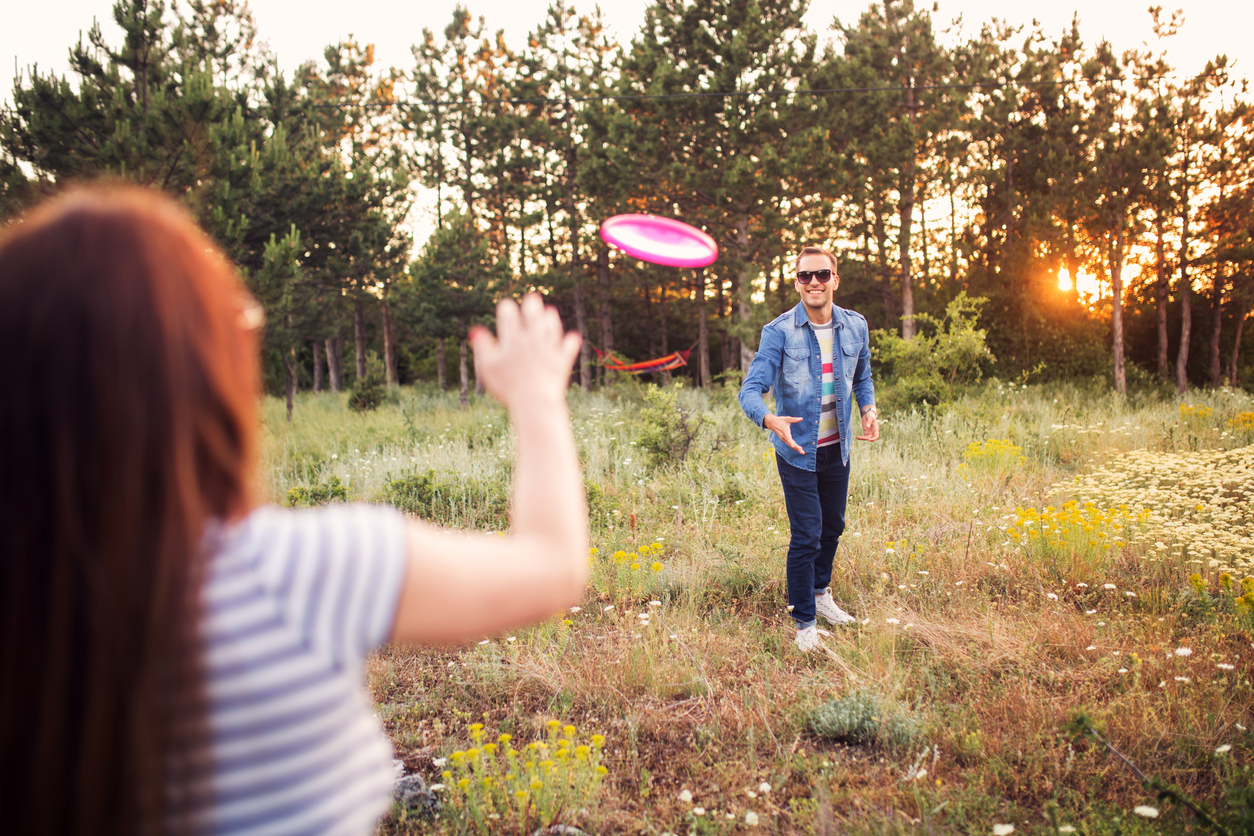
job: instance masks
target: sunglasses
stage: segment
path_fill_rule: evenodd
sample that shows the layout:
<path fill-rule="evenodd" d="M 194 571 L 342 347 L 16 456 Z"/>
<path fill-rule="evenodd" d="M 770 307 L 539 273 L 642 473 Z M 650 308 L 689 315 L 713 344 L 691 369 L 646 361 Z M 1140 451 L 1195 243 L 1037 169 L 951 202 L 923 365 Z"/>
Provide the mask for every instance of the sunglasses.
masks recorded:
<path fill-rule="evenodd" d="M 808 284 L 811 279 L 816 279 L 821 283 L 828 283 L 833 277 L 833 272 L 831 269 L 808 271 L 797 271 L 797 281 L 804 284 Z"/>

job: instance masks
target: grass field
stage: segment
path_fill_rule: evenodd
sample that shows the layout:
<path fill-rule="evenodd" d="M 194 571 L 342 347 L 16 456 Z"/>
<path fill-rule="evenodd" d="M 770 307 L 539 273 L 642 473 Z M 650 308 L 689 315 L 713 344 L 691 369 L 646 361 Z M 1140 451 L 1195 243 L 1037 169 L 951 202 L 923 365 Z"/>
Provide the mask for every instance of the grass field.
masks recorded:
<path fill-rule="evenodd" d="M 784 565 L 789 529 L 770 445 L 741 413 L 731 389 L 653 393 L 633 385 L 570 397 L 592 519 L 592 580 L 581 606 L 533 627 L 452 649 L 384 649 L 370 665 L 370 687 L 400 759 L 443 789 L 445 812 L 435 821 L 395 814 L 381 833 L 529 832 L 557 820 L 596 833 L 1010 833 L 1208 833 L 1205 821 L 1170 797 L 1161 801 L 1100 739 L 1149 776 L 1194 803 L 1230 833 L 1254 833 L 1254 614 L 1254 517 L 1254 397 L 1222 389 L 1175 400 L 1153 395 L 1119 399 L 1095 385 L 1015 386 L 994 381 L 938 412 L 885 415 L 881 442 L 855 445 L 847 529 L 835 561 L 834 596 L 861 621 L 826 638 L 827 653 L 798 654 L 785 608 Z M 374 413 L 352 414 L 341 395 L 303 395 L 289 427 L 277 399 L 266 404 L 265 477 L 271 500 L 316 502 L 332 496 L 394 504 L 442 523 L 492 530 L 505 528 L 512 443 L 505 411 L 484 399 L 459 412 L 455 395 L 406 389 Z M 682 461 L 667 439 L 694 436 Z"/>

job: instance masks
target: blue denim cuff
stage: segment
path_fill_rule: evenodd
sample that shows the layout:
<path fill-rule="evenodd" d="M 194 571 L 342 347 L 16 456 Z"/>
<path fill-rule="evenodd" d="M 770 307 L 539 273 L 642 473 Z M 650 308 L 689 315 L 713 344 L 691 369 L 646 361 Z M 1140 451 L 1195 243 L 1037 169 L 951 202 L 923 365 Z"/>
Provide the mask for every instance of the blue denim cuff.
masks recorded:
<path fill-rule="evenodd" d="M 798 630 L 802 630 L 812 626 L 816 626 L 818 620 L 811 620 L 804 623 L 800 622 L 796 622 L 796 627 Z"/>

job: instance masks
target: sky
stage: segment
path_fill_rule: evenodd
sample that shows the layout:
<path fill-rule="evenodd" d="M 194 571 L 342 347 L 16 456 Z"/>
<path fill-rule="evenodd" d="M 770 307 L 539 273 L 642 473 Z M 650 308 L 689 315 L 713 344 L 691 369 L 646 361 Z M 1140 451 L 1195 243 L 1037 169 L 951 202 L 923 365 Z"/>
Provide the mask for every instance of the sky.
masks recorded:
<path fill-rule="evenodd" d="M 383 65 L 409 68 L 410 46 L 419 39 L 424 26 L 438 32 L 450 21 L 455 0 L 422 0 L 407 2 L 376 0 L 251 0 L 261 36 L 277 54 L 281 68 L 289 71 L 306 60 L 319 57 L 325 47 L 352 33 L 362 43 L 376 43 L 376 55 Z M 1107 38 L 1119 49 L 1138 48 L 1153 38 L 1146 9 L 1152 0 L 1054 0 L 1050 2 L 1013 4 L 998 0 L 942 0 L 933 20 L 939 30 L 961 15 L 963 36 L 976 35 L 982 24 L 996 15 L 1011 23 L 1030 25 L 1035 16 L 1050 34 L 1062 33 L 1076 13 L 1080 18 L 1080 31 L 1087 44 Z M 67 71 L 66 51 L 99 17 L 107 32 L 118 31 L 110 19 L 112 0 L 0 0 L 0 96 L 0 100 L 10 102 L 12 72 L 37 64 L 42 70 Z M 1249 0 L 1181 0 L 1185 18 L 1184 30 L 1167 44 L 1168 60 L 1183 71 L 1196 71 L 1218 53 L 1228 54 L 1237 76 L 1253 77 L 1254 51 L 1248 40 L 1254 29 L 1254 3 Z M 504 29 L 507 43 L 518 44 L 543 18 L 550 0 L 466 0 L 471 14 L 484 16 L 490 29 Z M 869 0 L 812 0 L 805 20 L 826 39 L 833 18 L 854 23 Z M 611 29 L 625 45 L 641 23 L 648 0 L 606 0 L 601 6 Z M 593 9 L 591 0 L 573 0 L 576 10 Z"/>
<path fill-rule="evenodd" d="M 439 33 L 450 20 L 456 0 L 352 0 L 250 0 L 261 37 L 277 55 L 281 70 L 289 72 L 307 60 L 320 57 L 326 46 L 353 34 L 361 44 L 374 43 L 381 66 L 411 67 L 410 45 L 418 41 L 425 26 Z M 1153 39 L 1148 8 L 1153 0 L 1067 0 L 1014 4 L 999 0 L 940 0 L 932 20 L 943 41 L 952 43 L 977 35 L 982 25 L 996 16 L 1013 25 L 1031 26 L 1036 19 L 1048 35 L 1056 36 L 1068 28 L 1074 15 L 1079 17 L 1081 37 L 1089 46 L 1108 38 L 1118 51 L 1142 47 Z M 67 51 L 99 18 L 109 40 L 116 43 L 119 31 L 110 18 L 113 0 L 0 0 L 0 105 L 11 102 L 12 73 L 36 64 L 43 71 L 67 72 Z M 1254 30 L 1254 3 L 1249 0 L 1176 0 L 1159 0 L 1167 9 L 1182 8 L 1185 23 L 1180 33 L 1165 43 L 1168 61 L 1182 73 L 1195 73 L 1217 54 L 1227 54 L 1235 77 L 1254 77 L 1254 51 L 1249 36 Z M 507 43 L 517 45 L 543 20 L 551 0 L 463 0 L 473 15 L 484 17 L 490 30 L 504 29 Z M 854 24 L 870 0 L 812 0 L 805 19 L 811 29 L 819 32 L 821 41 L 830 40 L 832 19 Z M 607 0 L 601 4 L 610 31 L 626 46 L 642 22 L 649 0 Z M 431 208 L 424 205 L 413 219 L 416 242 L 424 241 L 434 223 Z M 594 9 L 596 0 L 567 0 L 580 12 Z M 1078 277 L 1086 285 L 1095 284 L 1090 277 Z M 923 8 L 928 0 L 915 0 Z"/>

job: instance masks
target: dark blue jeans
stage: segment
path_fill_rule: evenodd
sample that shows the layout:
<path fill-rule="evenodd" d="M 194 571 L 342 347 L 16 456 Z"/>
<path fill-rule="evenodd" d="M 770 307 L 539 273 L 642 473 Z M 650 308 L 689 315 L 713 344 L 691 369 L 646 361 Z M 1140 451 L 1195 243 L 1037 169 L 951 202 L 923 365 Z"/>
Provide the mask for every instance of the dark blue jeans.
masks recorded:
<path fill-rule="evenodd" d="M 777 465 L 782 483 L 791 532 L 791 537 L 786 565 L 788 602 L 792 609 L 792 616 L 799 629 L 815 623 L 814 597 L 830 585 L 834 559 L 840 537 L 845 529 L 845 517 L 850 469 L 842 460 L 840 443 L 817 449 L 816 470 L 812 472 L 790 465 L 777 455 Z"/>

